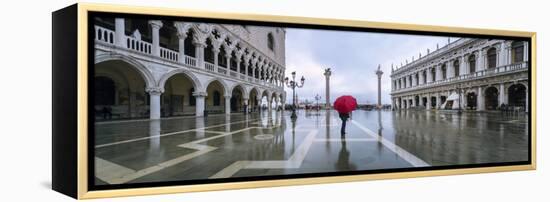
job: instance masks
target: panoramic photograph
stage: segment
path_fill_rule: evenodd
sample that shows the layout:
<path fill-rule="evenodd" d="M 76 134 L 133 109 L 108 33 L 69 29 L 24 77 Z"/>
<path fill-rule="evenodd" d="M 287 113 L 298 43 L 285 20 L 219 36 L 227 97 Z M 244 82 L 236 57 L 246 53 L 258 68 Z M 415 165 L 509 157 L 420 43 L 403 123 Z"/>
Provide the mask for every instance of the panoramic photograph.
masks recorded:
<path fill-rule="evenodd" d="M 252 177 L 305 176 L 314 174 L 333 175 L 344 173 L 388 172 L 422 168 L 426 170 L 470 166 L 487 166 L 530 161 L 529 50 L 528 41 L 499 38 L 409 34 L 293 27 L 280 27 L 142 18 L 102 17 L 93 18 L 93 75 L 90 94 L 93 111 L 92 157 L 93 183 L 97 186 L 110 185 L 226 179 L 244 179 Z"/>

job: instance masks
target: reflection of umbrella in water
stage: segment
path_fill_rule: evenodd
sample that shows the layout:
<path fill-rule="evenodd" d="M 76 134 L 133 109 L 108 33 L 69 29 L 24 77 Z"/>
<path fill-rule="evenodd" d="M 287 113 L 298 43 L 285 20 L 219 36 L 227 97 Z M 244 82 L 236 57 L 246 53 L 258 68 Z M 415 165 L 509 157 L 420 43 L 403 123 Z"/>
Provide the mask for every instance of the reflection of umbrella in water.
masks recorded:
<path fill-rule="evenodd" d="M 357 102 L 355 98 L 349 95 L 345 95 L 337 98 L 334 103 L 334 109 L 340 113 L 348 113 L 356 109 L 357 105 Z"/>

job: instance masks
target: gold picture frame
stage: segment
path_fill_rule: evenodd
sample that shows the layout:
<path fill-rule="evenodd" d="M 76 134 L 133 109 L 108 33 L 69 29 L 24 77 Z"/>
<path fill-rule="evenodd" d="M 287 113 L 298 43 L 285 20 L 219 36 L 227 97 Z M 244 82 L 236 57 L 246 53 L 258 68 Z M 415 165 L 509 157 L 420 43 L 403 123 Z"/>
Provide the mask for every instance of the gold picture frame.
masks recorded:
<path fill-rule="evenodd" d="M 55 46 L 60 46 L 55 39 L 55 34 L 62 34 L 63 31 L 55 31 L 68 28 L 64 21 L 57 21 L 54 12 L 54 117 L 67 110 L 76 114 L 76 131 L 62 130 L 54 118 L 53 134 L 54 138 L 54 166 L 53 189 L 78 199 L 83 199 L 160 194 L 236 189 L 284 186 L 343 182 L 435 176 L 513 171 L 530 170 L 536 170 L 536 41 L 536 32 L 466 28 L 393 23 L 364 21 L 269 15 L 214 12 L 176 9 L 83 3 L 79 3 L 67 8 L 72 11 L 63 17 L 73 17 L 76 23 L 71 26 L 77 34 L 75 47 L 76 67 L 72 65 L 63 66 L 61 62 L 56 63 L 55 55 L 65 53 L 60 50 L 58 54 Z M 382 29 L 387 30 L 466 34 L 522 37 L 529 38 L 531 44 L 530 49 L 531 85 L 529 89 L 531 110 L 529 115 L 531 119 L 530 126 L 531 136 L 530 149 L 531 159 L 530 164 L 504 166 L 434 170 L 335 176 L 236 182 L 188 185 L 100 190 L 89 190 L 88 155 L 88 129 L 90 121 L 88 111 L 88 78 L 89 60 L 88 55 L 89 45 L 88 12 L 107 12 L 111 13 L 193 17 L 205 19 L 222 19 L 310 25 Z M 74 77 L 76 91 L 72 98 L 56 98 L 56 82 L 64 73 L 62 71 L 71 68 L 76 68 L 76 74 L 67 76 Z M 64 99 L 72 99 L 76 105 L 77 109 L 60 109 L 64 106 L 56 107 L 56 103 L 60 102 Z M 68 170 L 77 174 L 74 179 L 71 174 L 64 179 L 54 173 L 66 172 Z M 63 152 L 75 152 L 76 159 L 72 156 L 68 156 Z M 67 144 L 75 144 L 72 148 L 63 147 Z M 67 136 L 74 136 L 76 138 L 68 140 Z M 64 165 L 70 163 L 74 161 L 74 165 Z M 57 73 L 55 68 L 61 68 Z M 56 28 L 56 22 L 60 27 Z M 63 117 L 58 120 L 63 121 Z"/>

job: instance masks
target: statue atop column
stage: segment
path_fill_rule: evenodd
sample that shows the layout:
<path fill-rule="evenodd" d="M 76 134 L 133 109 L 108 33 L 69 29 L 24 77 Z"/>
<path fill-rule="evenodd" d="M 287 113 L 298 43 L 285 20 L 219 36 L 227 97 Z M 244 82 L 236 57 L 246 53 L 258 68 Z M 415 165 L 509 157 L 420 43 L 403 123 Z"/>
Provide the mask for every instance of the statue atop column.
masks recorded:
<path fill-rule="evenodd" d="M 378 97 L 377 108 L 380 109 L 382 108 L 381 99 L 381 77 L 383 73 L 380 68 L 381 68 L 380 64 L 379 63 L 377 71 L 375 72 L 378 78 Z"/>
<path fill-rule="evenodd" d="M 330 78 L 332 71 L 331 73 L 331 68 L 326 68 L 324 74 L 324 75 L 326 79 L 326 90 L 325 94 L 326 100 L 325 107 L 327 110 L 331 108 L 330 99 Z"/>

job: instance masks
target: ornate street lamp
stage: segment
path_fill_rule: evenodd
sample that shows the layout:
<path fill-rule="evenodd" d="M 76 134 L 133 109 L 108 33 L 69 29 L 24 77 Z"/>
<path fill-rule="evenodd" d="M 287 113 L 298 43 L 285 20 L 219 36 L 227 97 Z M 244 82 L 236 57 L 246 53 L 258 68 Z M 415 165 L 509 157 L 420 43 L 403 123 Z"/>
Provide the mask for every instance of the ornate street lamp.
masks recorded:
<path fill-rule="evenodd" d="M 302 88 L 304 84 L 305 80 L 306 79 L 302 76 L 299 83 L 295 80 L 296 74 L 295 70 L 294 72 L 291 73 L 292 77 L 292 81 L 291 79 L 290 81 L 288 77 L 285 78 L 285 82 L 286 86 L 292 89 L 293 95 L 293 103 L 291 119 L 295 119 L 297 118 L 296 113 L 296 102 L 295 98 L 296 98 L 295 88 Z"/>
<path fill-rule="evenodd" d="M 317 94 L 316 94 L 315 98 L 316 102 L 316 110 L 319 111 L 319 107 L 320 109 L 318 101 L 321 99 L 321 96 Z"/>

